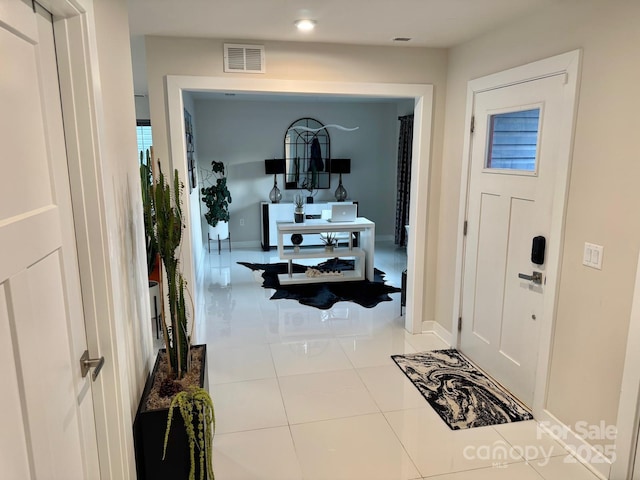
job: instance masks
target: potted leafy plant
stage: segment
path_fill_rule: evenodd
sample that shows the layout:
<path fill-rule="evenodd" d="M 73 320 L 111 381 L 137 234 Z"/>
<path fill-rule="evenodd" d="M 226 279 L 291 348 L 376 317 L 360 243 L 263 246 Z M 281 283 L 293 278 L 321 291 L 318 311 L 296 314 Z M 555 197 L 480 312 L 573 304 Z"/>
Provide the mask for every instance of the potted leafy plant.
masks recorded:
<path fill-rule="evenodd" d="M 193 312 L 193 306 L 187 303 L 188 296 L 179 263 L 180 247 L 184 227 L 180 202 L 183 187 L 176 169 L 171 186 L 167 181 L 157 162 L 157 176 L 154 167 L 150 189 L 150 202 L 152 225 L 150 235 L 154 236 L 166 279 L 160 281 L 161 291 L 166 282 L 166 302 L 169 307 L 168 316 L 165 311 L 165 301 L 161 302 L 162 331 L 165 348 L 159 351 L 153 370 L 146 384 L 134 422 L 134 441 L 138 479 L 163 479 L 184 478 L 195 479 L 196 473 L 203 479 L 206 473 L 212 479 L 211 456 L 211 438 L 214 422 L 210 398 L 207 391 L 206 358 L 206 345 L 191 345 L 191 333 L 188 326 L 189 312 Z M 194 453 L 196 446 L 202 450 L 196 463 Z M 179 405 L 180 415 L 172 415 L 175 405 Z M 193 432 L 197 432 L 198 440 L 193 444 Z"/>
<path fill-rule="evenodd" d="M 295 206 L 294 211 L 294 223 L 304 223 L 304 197 L 300 194 L 296 194 L 294 198 L 294 202 Z"/>
<path fill-rule="evenodd" d="M 211 161 L 211 172 L 207 172 L 203 179 L 203 183 L 209 185 L 201 188 L 202 200 L 207 207 L 207 211 L 204 216 L 210 228 L 210 238 L 222 240 L 228 238 L 229 234 L 228 224 L 229 218 L 229 204 L 232 203 L 232 198 L 229 190 L 227 186 L 224 163 L 219 161 Z"/>

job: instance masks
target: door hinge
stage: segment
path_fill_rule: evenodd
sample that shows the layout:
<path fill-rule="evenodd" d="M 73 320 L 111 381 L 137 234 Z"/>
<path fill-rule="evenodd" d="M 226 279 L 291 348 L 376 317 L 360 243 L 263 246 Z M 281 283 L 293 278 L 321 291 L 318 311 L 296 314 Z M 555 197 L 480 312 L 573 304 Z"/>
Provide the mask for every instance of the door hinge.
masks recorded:
<path fill-rule="evenodd" d="M 462 317 L 459 317 L 458 319 L 458 323 L 457 327 L 458 331 L 461 331 L 462 327 Z"/>
<path fill-rule="evenodd" d="M 465 220 L 463 226 L 463 236 L 465 236 L 467 235 L 468 227 L 468 221 Z"/>
<path fill-rule="evenodd" d="M 470 132 L 473 133 L 474 133 L 475 127 L 475 116 L 473 116 L 471 117 L 471 121 Z"/>

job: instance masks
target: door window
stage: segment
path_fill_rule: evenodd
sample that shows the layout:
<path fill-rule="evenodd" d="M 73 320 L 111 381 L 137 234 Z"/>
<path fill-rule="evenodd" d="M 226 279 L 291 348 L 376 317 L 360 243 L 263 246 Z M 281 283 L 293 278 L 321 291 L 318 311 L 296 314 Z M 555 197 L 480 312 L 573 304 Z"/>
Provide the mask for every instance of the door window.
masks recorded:
<path fill-rule="evenodd" d="M 540 108 L 490 115 L 488 125 L 488 145 L 485 169 L 515 170 L 534 173 L 536 169 L 538 138 L 540 119 Z"/>

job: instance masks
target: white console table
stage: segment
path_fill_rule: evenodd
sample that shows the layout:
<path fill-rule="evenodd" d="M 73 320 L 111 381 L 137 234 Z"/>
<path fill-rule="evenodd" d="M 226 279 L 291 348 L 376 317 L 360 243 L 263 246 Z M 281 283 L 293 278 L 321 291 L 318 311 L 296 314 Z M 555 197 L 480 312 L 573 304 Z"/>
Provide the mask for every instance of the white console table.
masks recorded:
<path fill-rule="evenodd" d="M 333 222 L 321 219 L 307 219 L 304 223 L 282 222 L 277 222 L 277 240 L 278 252 L 280 259 L 288 261 L 289 265 L 288 273 L 279 275 L 280 284 L 295 283 L 307 283 L 337 281 L 360 280 L 366 277 L 370 281 L 374 281 L 375 223 L 363 217 L 359 217 L 353 222 Z M 325 233 L 329 232 L 359 232 L 360 236 L 359 247 L 353 247 L 351 241 L 348 247 L 336 247 L 332 252 L 328 252 L 323 248 L 301 248 L 297 251 L 293 248 L 285 248 L 285 237 L 294 234 L 300 234 L 304 235 Z M 347 271 L 341 276 L 331 276 L 307 277 L 305 273 L 292 273 L 292 263 L 294 259 L 323 258 L 334 258 L 351 257 L 355 258 L 355 271 Z"/>
<path fill-rule="evenodd" d="M 263 250 L 268 251 L 273 247 L 277 247 L 277 223 L 282 221 L 287 222 L 293 222 L 295 205 L 292 203 L 275 203 L 262 202 L 260 206 L 261 228 L 261 243 Z M 305 218 L 313 217 L 320 218 L 323 210 L 330 210 L 332 205 L 339 202 L 319 202 L 305 204 L 304 208 Z M 304 245 L 323 245 L 318 234 L 310 235 L 306 236 Z M 288 246 L 292 245 L 288 238 L 285 238 L 284 245 Z M 356 202 L 347 201 L 341 204 Z"/>

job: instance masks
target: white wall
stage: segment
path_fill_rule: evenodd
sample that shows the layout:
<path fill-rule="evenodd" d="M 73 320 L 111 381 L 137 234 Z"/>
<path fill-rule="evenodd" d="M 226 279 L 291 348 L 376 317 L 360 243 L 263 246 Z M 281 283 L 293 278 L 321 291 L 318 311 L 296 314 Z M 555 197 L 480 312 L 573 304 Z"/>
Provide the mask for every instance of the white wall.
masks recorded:
<path fill-rule="evenodd" d="M 640 108 L 640 65 L 638 53 L 640 42 L 640 3 L 627 1 L 570 0 L 557 4 L 451 50 L 449 60 L 438 250 L 438 274 L 436 320 L 449 329 L 454 315 L 453 303 L 455 252 L 467 82 L 474 78 L 578 48 L 583 48 L 582 77 L 567 211 L 566 232 L 548 391 L 547 410 L 570 427 L 582 420 L 595 425 L 602 420 L 609 424 L 615 424 L 640 235 L 637 207 L 640 203 L 640 190 L 637 185 L 640 174 L 637 135 L 637 115 Z M 600 272 L 581 265 L 584 241 L 604 245 L 603 267 Z"/>
<path fill-rule="evenodd" d="M 395 221 L 397 136 L 397 104 L 393 102 L 382 103 L 360 102 L 245 100 L 236 97 L 228 100 L 197 100 L 196 105 L 196 118 L 200 134 L 195 139 L 201 169 L 210 170 L 212 160 L 224 161 L 227 171 L 227 180 L 233 201 L 230 206 L 230 230 L 234 241 L 258 247 L 260 240 L 260 201 L 268 201 L 268 195 L 273 185 L 273 176 L 264 174 L 264 159 L 284 157 L 284 135 L 290 124 L 298 118 L 312 117 L 324 124 L 337 124 L 348 127 L 360 127 L 355 132 L 347 132 L 336 129 L 328 129 L 331 141 L 331 158 L 351 158 L 351 174 L 343 174 L 343 184 L 348 192 L 348 199 L 359 201 L 359 214 L 375 221 L 377 237 L 393 235 Z M 331 188 L 319 190 L 315 197 L 315 201 L 335 201 L 334 193 L 338 183 L 338 174 L 331 176 Z M 282 202 L 292 202 L 295 194 L 301 190 L 284 190 L 284 175 L 278 175 L 278 185 L 283 195 Z M 206 242 L 206 229 L 203 230 L 203 242 Z M 207 222 L 202 218 L 203 226 Z"/>
<path fill-rule="evenodd" d="M 127 5 L 124 0 L 94 3 L 97 59 L 99 68 L 100 101 L 98 111 L 100 115 L 100 165 L 104 200 L 105 230 L 108 234 L 109 267 L 111 283 L 109 287 L 113 299 L 112 340 L 117 342 L 121 397 L 130 416 L 120 419 L 120 425 L 126 435 L 121 441 L 130 475 L 133 464 L 131 426 L 144 384 L 155 355 L 152 348 L 148 285 L 139 171 L 135 155 L 130 154 L 136 151 L 135 117 L 129 41 Z M 117 477 L 123 473 L 114 473 Z"/>
<path fill-rule="evenodd" d="M 135 99 L 135 111 L 136 119 L 146 120 L 150 118 L 149 101 L 147 96 L 142 97 L 136 96 Z"/>

